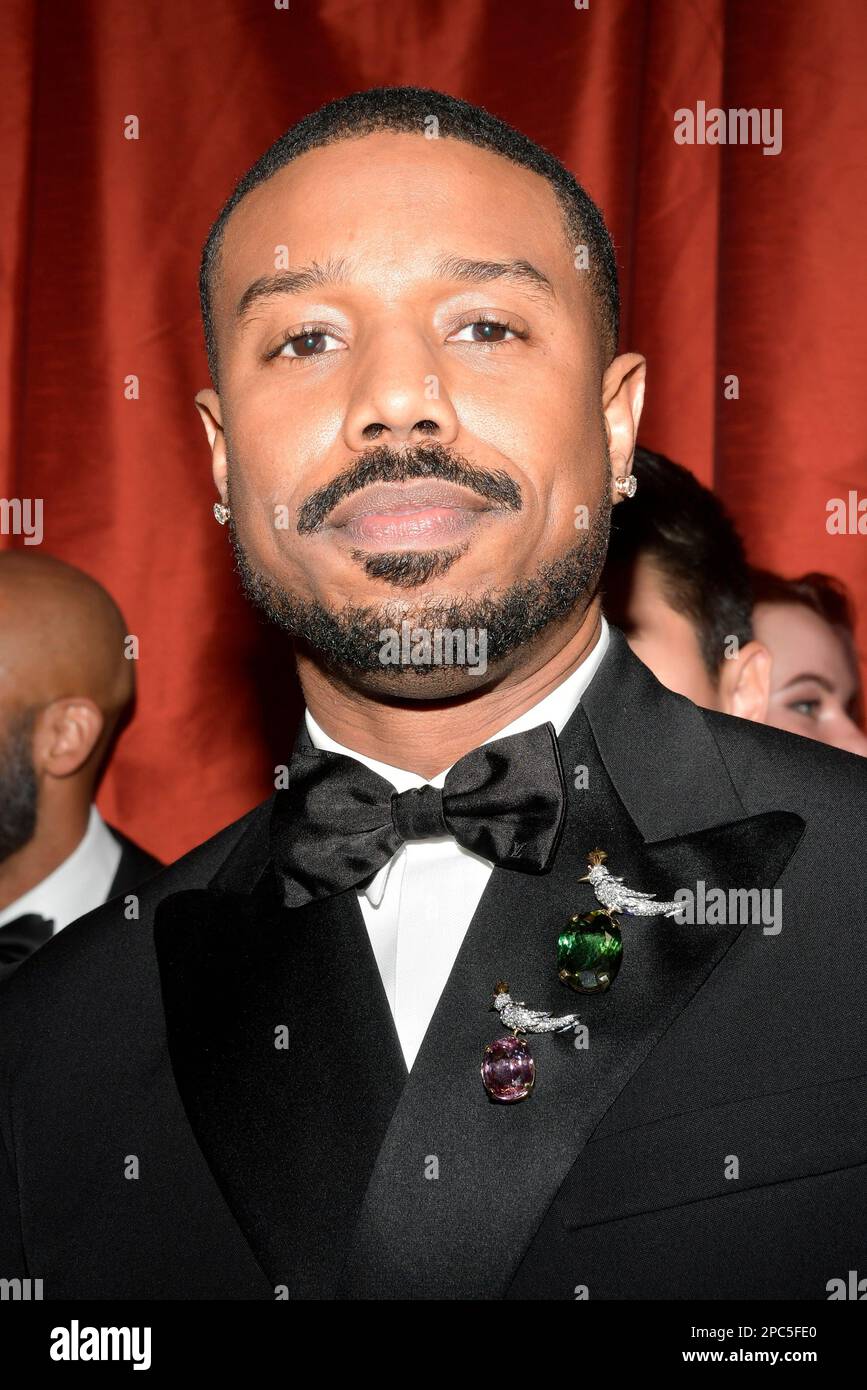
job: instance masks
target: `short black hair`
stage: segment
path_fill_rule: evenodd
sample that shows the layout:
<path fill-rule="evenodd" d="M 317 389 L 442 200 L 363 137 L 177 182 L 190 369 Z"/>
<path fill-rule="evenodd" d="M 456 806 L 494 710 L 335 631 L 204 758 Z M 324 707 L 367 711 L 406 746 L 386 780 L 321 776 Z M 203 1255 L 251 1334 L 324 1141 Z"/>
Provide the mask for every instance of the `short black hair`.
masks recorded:
<path fill-rule="evenodd" d="M 412 87 L 381 87 L 355 92 L 330 102 L 300 120 L 277 139 L 240 179 L 211 227 L 203 249 L 199 279 L 199 292 L 209 366 L 215 386 L 217 381 L 217 351 L 211 302 L 214 274 L 227 221 L 243 198 L 295 159 L 312 149 L 382 131 L 423 134 L 435 117 L 438 136 L 455 139 L 490 150 L 544 177 L 552 187 L 564 213 L 566 232 L 572 244 L 587 246 L 588 276 L 595 303 L 597 320 L 608 360 L 615 355 L 619 331 L 620 300 L 614 247 L 600 210 L 570 172 L 554 155 L 482 107 L 432 89 Z"/>
<path fill-rule="evenodd" d="M 635 451 L 633 470 L 638 483 L 636 495 L 614 508 L 610 544 L 603 585 L 614 596 L 624 592 L 636 561 L 643 555 L 653 561 L 661 576 L 664 595 L 672 608 L 688 618 L 695 629 L 705 667 L 715 682 L 726 653 L 726 639 L 735 636 L 741 645 L 752 640 L 752 586 L 743 543 L 722 502 L 687 469 L 663 455 L 639 446 Z M 611 609 L 614 617 L 618 617 L 616 600 Z"/>

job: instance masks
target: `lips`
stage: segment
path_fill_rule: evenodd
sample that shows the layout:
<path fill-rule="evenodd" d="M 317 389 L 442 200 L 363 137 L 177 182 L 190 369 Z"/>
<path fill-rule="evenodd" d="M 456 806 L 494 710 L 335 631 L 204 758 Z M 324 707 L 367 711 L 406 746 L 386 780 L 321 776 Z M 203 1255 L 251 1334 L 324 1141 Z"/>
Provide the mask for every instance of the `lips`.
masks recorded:
<path fill-rule="evenodd" d="M 328 527 L 358 548 L 397 550 L 432 548 L 461 541 L 488 516 L 503 509 L 468 488 L 436 479 L 422 479 L 409 482 L 372 485 L 353 494 L 337 505 L 328 519 Z"/>

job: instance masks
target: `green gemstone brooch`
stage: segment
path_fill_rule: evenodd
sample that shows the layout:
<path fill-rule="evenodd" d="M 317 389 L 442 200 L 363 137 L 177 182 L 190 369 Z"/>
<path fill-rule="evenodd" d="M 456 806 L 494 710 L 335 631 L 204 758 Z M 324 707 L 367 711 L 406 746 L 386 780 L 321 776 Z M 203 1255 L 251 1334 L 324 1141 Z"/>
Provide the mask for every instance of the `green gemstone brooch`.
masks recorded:
<path fill-rule="evenodd" d="M 601 907 L 588 913 L 574 915 L 558 938 L 557 951 L 557 967 L 560 980 L 578 993 L 601 993 L 610 988 L 620 968 L 623 950 L 622 935 L 615 914 L 622 913 L 633 916 L 673 916 L 681 910 L 682 904 L 675 901 L 658 902 L 654 894 L 630 889 L 623 883 L 623 878 L 611 874 L 604 864 L 606 853 L 597 849 L 588 854 L 588 873 L 578 881 L 591 883 Z"/>

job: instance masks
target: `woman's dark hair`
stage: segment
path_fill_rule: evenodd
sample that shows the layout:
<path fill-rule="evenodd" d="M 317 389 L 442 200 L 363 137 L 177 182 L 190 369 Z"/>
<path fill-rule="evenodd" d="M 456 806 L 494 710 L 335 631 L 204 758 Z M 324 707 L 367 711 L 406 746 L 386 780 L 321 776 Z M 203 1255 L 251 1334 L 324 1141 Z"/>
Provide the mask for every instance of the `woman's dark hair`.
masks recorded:
<path fill-rule="evenodd" d="M 798 604 L 817 614 L 835 631 L 843 647 L 855 681 L 855 690 L 849 710 L 851 716 L 862 729 L 865 723 L 864 695 L 857 650 L 854 637 L 855 615 L 851 597 L 844 583 L 833 576 L 818 572 L 811 572 L 795 579 L 787 579 L 764 569 L 752 569 L 751 574 L 754 603 Z"/>

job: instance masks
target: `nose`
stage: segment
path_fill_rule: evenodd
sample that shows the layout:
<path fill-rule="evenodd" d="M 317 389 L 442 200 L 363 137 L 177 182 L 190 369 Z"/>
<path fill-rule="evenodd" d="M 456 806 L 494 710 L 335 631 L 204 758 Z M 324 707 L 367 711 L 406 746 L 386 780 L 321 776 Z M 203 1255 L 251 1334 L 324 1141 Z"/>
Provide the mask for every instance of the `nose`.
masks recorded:
<path fill-rule="evenodd" d="M 448 445 L 454 442 L 458 432 L 457 416 L 441 373 L 441 364 L 432 345 L 415 325 L 407 324 L 390 326 L 384 324 L 369 336 L 366 346 L 357 349 L 355 374 L 344 422 L 344 441 L 349 449 L 361 450 L 373 443 L 399 445 L 435 442 Z"/>

